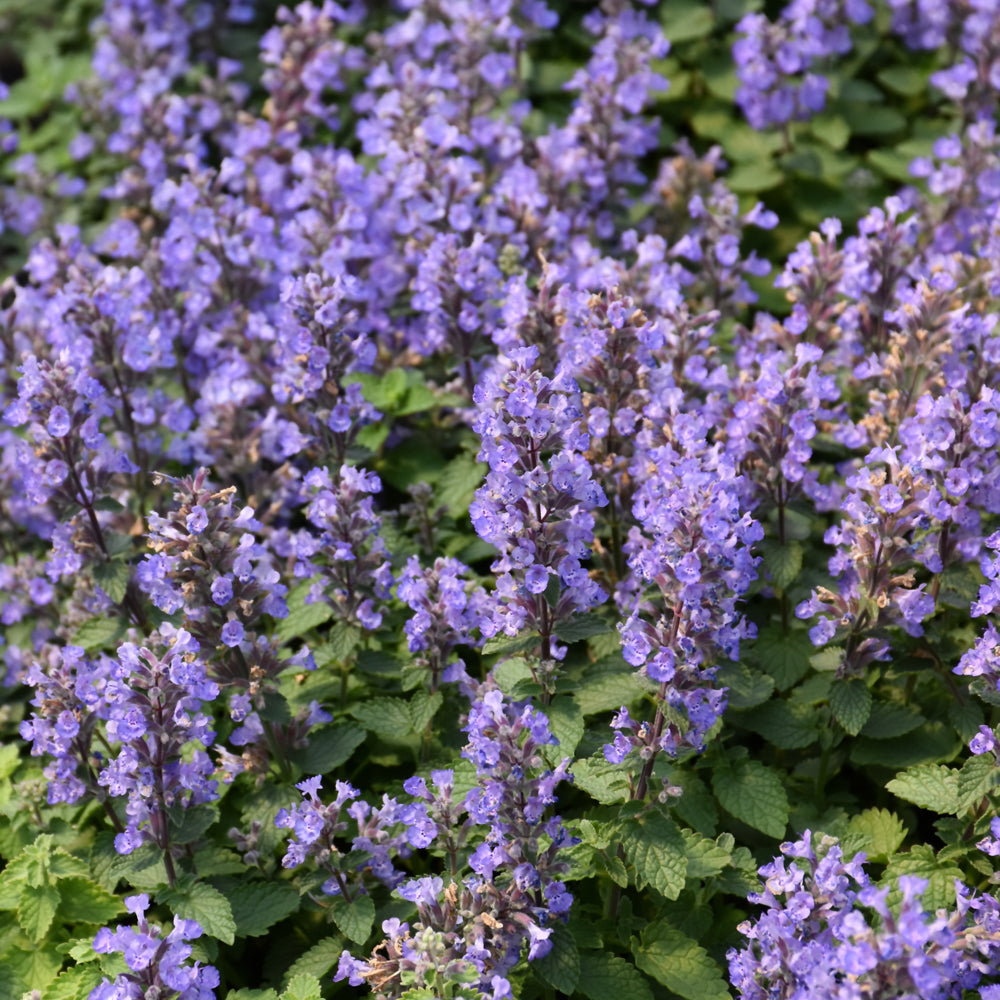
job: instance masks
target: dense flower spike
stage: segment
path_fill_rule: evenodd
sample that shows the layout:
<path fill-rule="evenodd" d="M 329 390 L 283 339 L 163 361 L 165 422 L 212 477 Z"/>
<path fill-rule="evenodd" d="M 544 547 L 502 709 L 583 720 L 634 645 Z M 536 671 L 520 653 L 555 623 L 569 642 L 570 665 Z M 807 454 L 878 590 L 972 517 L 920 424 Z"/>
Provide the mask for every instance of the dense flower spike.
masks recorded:
<path fill-rule="evenodd" d="M 607 595 L 590 577 L 583 563 L 588 557 L 594 529 L 594 510 L 608 504 L 584 454 L 589 442 L 575 382 L 560 371 L 551 379 L 536 368 L 539 352 L 536 346 L 511 349 L 506 359 L 477 386 L 478 415 L 474 426 L 483 442 L 479 457 L 491 466 L 484 486 L 478 490 L 469 515 L 478 534 L 502 553 L 492 567 L 498 578 L 492 612 L 481 619 L 480 628 L 487 637 L 501 632 L 512 637 L 525 628 L 538 631 L 542 661 L 561 658 L 565 649 L 553 638 L 559 623 L 604 601 Z"/>

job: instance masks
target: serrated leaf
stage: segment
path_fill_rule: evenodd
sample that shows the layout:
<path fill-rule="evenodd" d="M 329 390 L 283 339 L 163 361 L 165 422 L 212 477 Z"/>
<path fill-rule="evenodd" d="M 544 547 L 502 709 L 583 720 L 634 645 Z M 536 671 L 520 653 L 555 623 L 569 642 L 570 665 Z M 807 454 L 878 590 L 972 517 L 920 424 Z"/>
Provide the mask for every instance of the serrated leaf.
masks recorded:
<path fill-rule="evenodd" d="M 716 769 L 712 776 L 712 788 L 719 802 L 731 815 L 750 826 L 774 838 L 783 838 L 788 821 L 789 807 L 783 783 L 778 775 L 761 763 L 743 759 L 728 767 L 724 766 Z"/>
<path fill-rule="evenodd" d="M 775 585 L 783 590 L 788 588 L 797 578 L 801 570 L 803 562 L 803 547 L 799 542 L 792 540 L 783 545 L 777 542 L 769 541 L 764 542 L 761 547 L 763 565 Z"/>
<path fill-rule="evenodd" d="M 624 705 L 629 705 L 643 693 L 643 687 L 633 671 L 617 671 L 590 678 L 586 678 L 574 692 L 574 697 L 584 716 L 592 715 L 617 709 Z"/>
<path fill-rule="evenodd" d="M 896 65 L 881 70 L 876 74 L 876 78 L 883 86 L 904 97 L 911 97 L 926 93 L 929 81 L 928 74 L 913 66 L 905 65 Z"/>
<path fill-rule="evenodd" d="M 82 965 L 69 969 L 58 976 L 45 991 L 43 1000 L 88 1000 L 91 993 L 100 983 L 102 979 L 101 970 L 95 965 Z"/>
<path fill-rule="evenodd" d="M 193 870 L 197 871 L 201 878 L 207 878 L 211 876 L 234 874 L 246 874 L 247 867 L 238 854 L 226 848 L 209 845 L 199 849 L 194 852 L 192 863 Z"/>
<path fill-rule="evenodd" d="M 322 994 L 320 981 L 314 976 L 301 973 L 290 979 L 282 995 L 281 1000 L 321 1000 Z"/>
<path fill-rule="evenodd" d="M 273 925 L 295 912 L 299 907 L 299 894 L 291 884 L 286 882 L 267 882 L 256 880 L 240 882 L 227 896 L 235 923 L 238 937 L 254 937 L 264 933 Z"/>
<path fill-rule="evenodd" d="M 207 935 L 214 937 L 226 944 L 232 944 L 235 938 L 236 928 L 231 906 L 226 896 L 209 884 L 200 882 L 181 887 L 161 889 L 157 894 L 157 901 L 171 908 L 174 913 L 182 918 L 196 920 Z"/>
<path fill-rule="evenodd" d="M 871 808 L 852 818 L 847 829 L 861 839 L 861 846 L 856 849 L 864 850 L 869 861 L 886 860 L 893 855 L 906 838 L 907 832 L 902 822 L 895 814 L 884 809 Z"/>
<path fill-rule="evenodd" d="M 16 975 L 33 989 L 44 991 L 57 976 L 63 963 L 63 954 L 53 946 L 45 947 L 40 946 L 28 949 L 14 949 L 5 955 L 4 962 Z"/>
<path fill-rule="evenodd" d="M 526 681 L 534 681 L 529 662 L 524 657 L 511 657 L 496 664 L 492 672 L 494 678 L 504 694 L 509 696 L 519 683 Z"/>
<path fill-rule="evenodd" d="M 531 963 L 532 968 L 544 982 L 559 992 L 570 996 L 576 989 L 580 976 L 580 960 L 576 942 L 570 929 L 562 923 L 556 922 L 552 925 L 552 932 L 549 939 L 553 946 L 547 954 Z"/>
<path fill-rule="evenodd" d="M 602 952 L 585 952 L 580 955 L 580 978 L 576 989 L 590 1000 L 653 1000 L 653 995 L 645 978 L 634 965 L 622 958 Z"/>
<path fill-rule="evenodd" d="M 346 622 L 338 621 L 332 626 L 322 647 L 324 654 L 329 657 L 329 662 L 336 662 L 341 664 L 347 662 L 361 643 L 363 637 L 360 629 Z"/>
<path fill-rule="evenodd" d="M 863 680 L 838 678 L 833 681 L 830 691 L 830 706 L 834 717 L 847 733 L 853 736 L 857 735 L 868 720 L 871 711 L 872 701 L 871 693 Z"/>
<path fill-rule="evenodd" d="M 218 805 L 206 803 L 200 805 L 187 807 L 177 806 L 168 809 L 168 814 L 170 826 L 170 842 L 180 845 L 190 844 L 202 837 L 218 818 L 219 814 Z"/>
<path fill-rule="evenodd" d="M 645 808 L 633 816 L 630 808 L 622 809 L 622 843 L 627 859 L 635 871 L 637 887 L 641 890 L 648 884 L 668 899 L 676 899 L 683 889 L 687 870 L 686 844 L 674 822 L 657 808 Z"/>
<path fill-rule="evenodd" d="M 83 623 L 77 630 L 73 637 L 73 644 L 80 646 L 87 652 L 101 648 L 109 648 L 125 637 L 126 633 L 126 624 L 123 620 L 116 618 L 95 618 Z"/>
<path fill-rule="evenodd" d="M 278 995 L 274 989 L 268 988 L 257 989 L 249 988 L 241 988 L 243 989 L 229 991 L 226 995 L 226 1000 L 279 1000 Z"/>
<path fill-rule="evenodd" d="M 686 861 L 686 877 L 690 879 L 704 879 L 716 875 L 729 865 L 731 858 L 731 853 L 714 840 L 701 836 L 693 831 L 683 829 L 682 834 L 685 843 Z"/>
<path fill-rule="evenodd" d="M 758 733 L 776 747 L 783 749 L 800 749 L 811 745 L 818 739 L 819 733 L 815 712 L 810 706 L 791 704 L 783 700 L 771 700 L 747 713 L 740 721 L 753 731 Z"/>
<path fill-rule="evenodd" d="M 348 761 L 355 751 L 365 741 L 365 730 L 349 722 L 320 727 L 310 732 L 307 747 L 291 752 L 289 759 L 307 774 L 314 775 L 326 774 L 341 766 Z"/>
<path fill-rule="evenodd" d="M 614 883 L 623 888 L 628 886 L 628 874 L 624 862 L 615 854 L 611 855 L 596 855 L 595 860 L 598 867 L 607 873 Z"/>
<path fill-rule="evenodd" d="M 917 845 L 905 854 L 898 854 L 890 859 L 880 884 L 890 889 L 889 904 L 891 908 L 897 907 L 902 895 L 897 884 L 899 876 L 906 874 L 919 876 L 928 880 L 928 886 L 922 898 L 923 908 L 932 914 L 939 909 L 954 910 L 956 902 L 955 880 L 965 878 L 957 866 L 940 861 L 928 845 Z"/>
<path fill-rule="evenodd" d="M 285 981 L 289 984 L 297 975 L 308 975 L 322 980 L 338 962 L 344 946 L 344 939 L 338 936 L 332 936 L 322 939 L 297 958 L 287 971 Z"/>
<path fill-rule="evenodd" d="M 810 669 L 810 658 L 814 651 L 806 631 L 782 632 L 780 628 L 771 627 L 761 630 L 756 641 L 749 649 L 753 658 L 760 667 L 775 680 L 776 687 L 782 691 L 792 687 L 802 679 Z"/>
<path fill-rule="evenodd" d="M 952 759 L 962 746 L 962 742 L 957 738 L 953 728 L 937 722 L 925 723 L 905 736 L 889 740 L 873 740 L 859 737 L 851 749 L 850 758 L 852 762 L 861 766 L 875 766 L 892 769 L 902 769 L 919 764 L 932 763 Z"/>
<path fill-rule="evenodd" d="M 396 698 L 381 697 L 371 699 L 352 706 L 351 713 L 364 727 L 380 736 L 397 742 L 405 739 L 412 734 L 412 719 L 407 701 Z"/>
<path fill-rule="evenodd" d="M 628 779 L 621 766 L 608 763 L 601 755 L 575 762 L 573 767 L 574 783 L 598 801 L 605 804 L 624 802 L 629 798 L 630 792 Z"/>
<path fill-rule="evenodd" d="M 350 940 L 358 944 L 363 944 L 370 935 L 375 917 L 374 904 L 370 896 L 360 895 L 348 902 L 342 895 L 331 897 L 330 912 L 339 930 Z"/>
<path fill-rule="evenodd" d="M 121 560 L 112 560 L 93 565 L 93 575 L 95 581 L 113 603 L 120 604 L 124 599 L 131 576 L 131 568 L 128 563 Z"/>
<path fill-rule="evenodd" d="M 600 615 L 593 613 L 576 615 L 556 626 L 555 633 L 562 642 L 570 643 L 614 631 L 608 622 Z"/>
<path fill-rule="evenodd" d="M 60 900 L 58 911 L 61 920 L 71 923 L 83 923 L 106 924 L 125 911 L 120 898 L 109 892 L 93 881 L 82 877 L 71 877 L 62 880 L 57 884 Z"/>
<path fill-rule="evenodd" d="M 275 634 L 279 642 L 284 643 L 300 636 L 329 620 L 334 613 L 331 605 L 322 599 L 308 604 L 304 601 L 311 589 L 311 582 L 306 582 L 295 588 L 289 595 L 287 601 L 289 612 L 285 618 L 279 620 L 275 630 Z"/>
<path fill-rule="evenodd" d="M 36 944 L 44 939 L 57 911 L 60 900 L 59 890 L 53 885 L 45 885 L 32 888 L 24 887 L 17 909 L 17 917 L 21 927 Z"/>
<path fill-rule="evenodd" d="M 958 773 L 944 765 L 936 764 L 921 764 L 900 773 L 886 785 L 887 790 L 899 797 L 920 806 L 942 814 L 955 814 L 958 810 Z"/>
<path fill-rule="evenodd" d="M 720 969 L 704 949 L 693 940 L 664 921 L 654 921 L 643 930 L 641 941 L 633 940 L 633 952 L 638 967 L 675 993 L 689 1000 L 730 1000 L 730 995 Z"/>
<path fill-rule="evenodd" d="M 1000 767 L 997 767 L 993 753 L 973 756 L 966 760 L 958 774 L 956 813 L 961 816 L 987 795 L 1000 784 Z"/>
<path fill-rule="evenodd" d="M 431 693 L 423 689 L 418 689 L 414 694 L 409 703 L 409 710 L 411 718 L 411 727 L 415 733 L 422 733 L 427 729 L 443 702 L 443 695 L 439 692 Z"/>

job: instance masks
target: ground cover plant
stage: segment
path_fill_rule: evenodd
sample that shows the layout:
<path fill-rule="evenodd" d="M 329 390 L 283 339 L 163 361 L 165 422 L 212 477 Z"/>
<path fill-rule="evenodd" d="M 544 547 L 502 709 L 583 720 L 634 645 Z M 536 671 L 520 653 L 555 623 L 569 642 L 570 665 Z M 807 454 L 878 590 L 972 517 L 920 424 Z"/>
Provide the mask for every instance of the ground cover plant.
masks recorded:
<path fill-rule="evenodd" d="M 187 0 L 19 1 L 0 6 L 0 636 L 0 998 L 48 1000 L 318 1000 L 323 997 L 638 1000 L 1000 998 L 1000 630 L 1000 149 L 995 118 L 1000 76 L 1000 6 L 986 0 L 826 0 L 563 4 L 524 0 L 407 0 L 296 5 Z"/>

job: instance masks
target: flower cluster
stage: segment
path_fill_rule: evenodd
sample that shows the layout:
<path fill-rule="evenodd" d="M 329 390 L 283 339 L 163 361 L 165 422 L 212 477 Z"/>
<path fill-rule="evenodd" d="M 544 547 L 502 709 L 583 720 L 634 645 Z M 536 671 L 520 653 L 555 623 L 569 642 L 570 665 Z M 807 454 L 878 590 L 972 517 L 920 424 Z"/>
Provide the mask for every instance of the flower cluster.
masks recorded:
<path fill-rule="evenodd" d="M 454 846 L 448 846 L 453 866 L 449 883 L 437 875 L 413 879 L 398 886 L 397 894 L 417 907 L 417 921 L 412 925 L 394 918 L 382 924 L 386 937 L 366 961 L 343 952 L 336 979 L 348 979 L 353 986 L 369 982 L 380 997 L 397 998 L 409 987 L 441 988 L 444 983 L 470 984 L 475 992 L 464 995 L 503 1000 L 512 996 L 506 974 L 515 966 L 527 941 L 529 960 L 544 956 L 551 948 L 551 919 L 565 919 L 573 899 L 559 877 L 569 869 L 556 855 L 573 842 L 558 817 L 546 817 L 546 808 L 555 802 L 554 788 L 567 777 L 568 757 L 553 770 L 545 770 L 542 748 L 555 742 L 544 715 L 528 704 L 507 702 L 499 690 L 484 688 L 470 709 L 466 730 L 470 738 L 463 754 L 475 764 L 480 783 L 465 796 L 466 829 L 488 826 L 486 837 L 467 860 L 472 871 L 461 886 L 455 881 Z M 406 788 L 431 803 L 431 810 L 446 820 L 438 803 L 449 803 L 450 775 L 434 774 L 435 794 L 429 793 L 422 779 L 411 779 Z"/>
<path fill-rule="evenodd" d="M 976 896 L 956 881 L 956 908 L 928 914 L 921 902 L 928 880 L 910 875 L 899 876 L 898 886 L 899 904 L 895 911 L 889 906 L 891 887 L 873 885 L 863 866 L 863 853 L 846 862 L 837 843 L 828 837 L 814 845 L 809 830 L 799 842 L 782 844 L 782 856 L 760 869 L 765 889 L 748 897 L 764 910 L 740 927 L 750 944 L 729 952 L 730 977 L 742 1000 L 766 1000 L 807 996 L 812 1000 L 845 1000 L 863 995 L 959 998 L 978 985 L 983 976 L 996 974 L 1000 960 L 1000 909 L 993 896 Z"/>
<path fill-rule="evenodd" d="M 173 928 L 165 935 L 161 927 L 149 923 L 145 915 L 151 902 L 147 893 L 125 897 L 124 905 L 137 919 L 137 927 L 118 925 L 114 931 L 103 927 L 97 934 L 92 945 L 98 954 L 122 953 L 129 971 L 116 977 L 113 982 L 105 978 L 89 995 L 88 1000 L 137 1000 L 154 996 L 166 1000 L 215 1000 L 215 989 L 220 983 L 219 973 L 213 966 L 190 962 L 192 947 L 188 942 L 200 937 L 204 931 L 196 920 L 174 917 Z"/>

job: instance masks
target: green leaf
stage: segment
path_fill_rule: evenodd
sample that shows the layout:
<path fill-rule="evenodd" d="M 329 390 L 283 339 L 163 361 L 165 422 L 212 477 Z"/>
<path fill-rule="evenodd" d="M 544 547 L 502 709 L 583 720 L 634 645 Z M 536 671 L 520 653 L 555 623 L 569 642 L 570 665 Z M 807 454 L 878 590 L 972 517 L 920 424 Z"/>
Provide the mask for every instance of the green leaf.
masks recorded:
<path fill-rule="evenodd" d="M 335 614 L 332 606 L 322 599 L 306 605 L 305 600 L 312 587 L 312 581 L 306 581 L 292 590 L 287 599 L 289 614 L 284 618 L 279 620 L 276 626 L 275 634 L 279 642 L 285 643 L 304 634 L 329 620 Z"/>
<path fill-rule="evenodd" d="M 331 628 L 327 634 L 327 638 L 321 647 L 322 655 L 326 657 L 326 664 L 335 663 L 342 664 L 348 661 L 362 641 L 362 634 L 360 629 L 346 622 L 338 621 Z"/>
<path fill-rule="evenodd" d="M 712 778 L 713 790 L 720 804 L 734 817 L 752 827 L 774 838 L 784 837 L 789 815 L 789 806 L 783 782 L 777 774 L 759 762 L 743 759 L 730 766 L 722 766 L 715 769 Z"/>
<path fill-rule="evenodd" d="M 668 899 L 677 899 L 684 887 L 687 868 L 686 844 L 674 822 L 656 807 L 644 808 L 637 813 L 631 804 L 621 811 L 622 827 L 622 843 L 627 859 L 635 870 L 637 888 L 641 890 L 648 884 Z"/>
<path fill-rule="evenodd" d="M 535 648 L 540 644 L 540 637 L 536 632 L 526 631 L 512 637 L 500 633 L 486 641 L 483 648 L 483 654 L 488 656 L 493 655 L 511 654 Z"/>
<path fill-rule="evenodd" d="M 591 1000 L 653 1000 L 653 996 L 647 981 L 634 965 L 622 958 L 603 952 L 584 952 L 580 957 L 580 975 L 577 991 Z"/>
<path fill-rule="evenodd" d="M 811 122 L 811 130 L 813 135 L 834 150 L 841 150 L 845 148 L 850 138 L 850 129 L 847 123 L 841 115 L 837 114 L 826 113 L 814 117 Z"/>
<path fill-rule="evenodd" d="M 752 671 L 744 663 L 727 663 L 720 670 L 718 676 L 718 684 L 729 688 L 728 700 L 730 707 L 736 710 L 751 708 L 769 700 L 775 686 L 773 679 L 762 674 Z"/>
<path fill-rule="evenodd" d="M 872 701 L 871 693 L 864 681 L 860 679 L 847 679 L 839 678 L 834 680 L 830 690 L 830 706 L 834 717 L 849 735 L 856 736 L 868 720 L 871 711 Z"/>
<path fill-rule="evenodd" d="M 463 452 L 450 461 L 437 478 L 435 489 L 435 501 L 440 505 L 446 507 L 449 515 L 457 519 L 463 518 L 467 513 L 476 489 L 481 485 L 488 470 L 488 466 L 478 462 L 472 453 Z"/>
<path fill-rule="evenodd" d="M 1000 784 L 1000 767 L 996 766 L 995 758 L 991 752 L 983 755 L 973 756 L 966 760 L 958 774 L 956 813 L 962 815 L 979 802 Z"/>
<path fill-rule="evenodd" d="M 862 105 L 849 103 L 842 106 L 842 113 L 854 136 L 873 136 L 887 138 L 906 129 L 906 119 L 900 112 L 893 108 L 881 106 L 874 107 L 868 104 Z"/>
<path fill-rule="evenodd" d="M 952 727 L 938 722 L 923 724 L 905 736 L 888 740 L 871 740 L 860 736 L 851 750 L 850 760 L 860 766 L 875 766 L 892 769 L 902 769 L 919 764 L 932 763 L 952 759 L 964 743 L 958 739 Z"/>
<path fill-rule="evenodd" d="M 406 394 L 407 388 L 406 373 L 400 368 L 394 368 L 384 374 L 372 373 L 352 373 L 350 382 L 360 384 L 364 398 L 382 412 L 394 412 L 394 408 L 401 403 Z"/>
<path fill-rule="evenodd" d="M 852 818 L 849 824 L 849 832 L 859 838 L 858 846 L 851 845 L 854 851 L 861 850 L 865 851 L 869 861 L 884 861 L 893 856 L 906 837 L 907 831 L 901 820 L 893 813 L 885 809 L 871 808 Z"/>
<path fill-rule="evenodd" d="M 621 765 L 610 764 L 600 753 L 593 757 L 575 762 L 573 766 L 574 783 L 599 802 L 606 804 L 610 804 L 627 801 L 630 794 L 628 779 Z"/>
<path fill-rule="evenodd" d="M 757 194 L 777 187 L 785 181 L 785 174 L 768 158 L 753 162 L 746 162 L 738 164 L 727 176 L 727 183 L 731 190 L 739 194 Z"/>
<path fill-rule="evenodd" d="M 4 956 L 4 963 L 18 976 L 33 989 L 44 991 L 57 976 L 63 963 L 63 955 L 58 949 L 51 945 L 47 947 L 39 946 L 34 948 L 13 950 Z"/>
<path fill-rule="evenodd" d="M 910 65 L 898 65 L 885 68 L 876 73 L 876 78 L 884 87 L 904 97 L 913 97 L 926 93 L 929 80 L 928 74 Z"/>
<path fill-rule="evenodd" d="M 54 918 L 60 902 L 60 891 L 53 885 L 44 885 L 34 888 L 24 887 L 17 910 L 18 922 L 31 939 L 37 943 L 43 941 Z"/>
<path fill-rule="evenodd" d="M 207 935 L 214 937 L 226 944 L 232 944 L 235 938 L 236 926 L 229 901 L 225 895 L 209 884 L 197 882 L 182 886 L 163 889 L 157 893 L 157 901 L 171 908 L 174 913 L 182 918 L 195 920 L 200 924 Z"/>
<path fill-rule="evenodd" d="M 322 939 L 298 957 L 287 971 L 285 982 L 290 983 L 296 976 L 305 974 L 322 980 L 337 963 L 344 947 L 343 937 L 331 936 Z"/>
<path fill-rule="evenodd" d="M 811 745 L 818 739 L 819 733 L 815 712 L 811 707 L 798 704 L 791 704 L 783 700 L 772 700 L 748 712 L 740 721 L 749 728 L 763 736 L 774 746 L 783 749 L 800 749 Z"/>
<path fill-rule="evenodd" d="M 238 854 L 227 848 L 209 845 L 199 849 L 194 852 L 192 863 L 193 870 L 197 871 L 201 878 L 206 878 L 211 876 L 233 874 L 246 874 L 247 867 Z"/>
<path fill-rule="evenodd" d="M 521 682 L 533 682 L 533 676 L 529 662 L 524 657 L 510 657 L 497 664 L 493 670 L 493 676 L 502 691 L 509 696 Z"/>
<path fill-rule="evenodd" d="M 436 713 L 443 703 L 443 696 L 440 691 L 432 694 L 425 690 L 419 689 L 414 694 L 409 704 L 412 730 L 416 733 L 422 733 L 428 728 Z"/>
<path fill-rule="evenodd" d="M 693 831 L 683 830 L 682 835 L 684 839 L 687 860 L 686 877 L 690 879 L 704 879 L 716 875 L 729 865 L 731 860 L 731 851 L 723 847 L 715 840 L 703 837 Z"/>
<path fill-rule="evenodd" d="M 719 815 L 714 798 L 703 781 L 691 772 L 677 771 L 672 776 L 672 780 L 683 789 L 681 797 L 675 802 L 674 809 L 677 816 L 704 836 L 715 836 L 719 821 Z"/>
<path fill-rule="evenodd" d="M 79 877 L 70 877 L 59 881 L 58 888 L 60 900 L 58 911 L 60 919 L 70 923 L 106 924 L 123 912 L 121 899 L 87 878 Z"/>
<path fill-rule="evenodd" d="M 345 764 L 365 739 L 365 731 L 352 723 L 344 722 L 317 728 L 310 732 L 307 747 L 289 753 L 289 759 L 304 772 L 311 775 L 324 775 Z"/>
<path fill-rule="evenodd" d="M 558 745 L 551 748 L 553 757 L 559 760 L 567 756 L 573 756 L 578 745 L 584 734 L 584 725 L 583 714 L 573 698 L 566 695 L 560 695 L 551 702 L 546 711 L 549 721 L 550 731 L 558 741 Z"/>
<path fill-rule="evenodd" d="M 255 880 L 240 882 L 227 896 L 235 923 L 238 937 L 254 937 L 263 934 L 273 925 L 295 912 L 299 907 L 299 894 L 291 884 L 286 882 L 268 882 Z"/>
<path fill-rule="evenodd" d="M 783 691 L 799 682 L 810 670 L 810 657 L 814 650 L 806 631 L 794 631 L 784 634 L 779 627 L 770 627 L 761 630 L 755 643 L 749 647 L 751 656 L 761 669 L 774 678 L 777 689 Z"/>
<path fill-rule="evenodd" d="M 552 949 L 543 957 L 532 962 L 531 967 L 544 982 L 559 992 L 570 996 L 576 989 L 580 978 L 580 959 L 576 943 L 571 930 L 566 925 L 554 921 L 549 939 L 552 943 Z"/>
<path fill-rule="evenodd" d="M 307 974 L 300 973 L 291 979 L 282 994 L 281 1000 L 321 1000 L 322 996 L 320 980 L 315 977 Z"/>
<path fill-rule="evenodd" d="M 396 698 L 380 697 L 369 699 L 351 707 L 351 714 L 367 729 L 386 739 L 397 742 L 406 740 L 413 733 L 412 718 L 407 701 Z"/>
<path fill-rule="evenodd" d="M 886 785 L 887 790 L 899 797 L 920 806 L 942 814 L 954 814 L 958 812 L 958 773 L 941 764 L 921 764 L 900 773 Z"/>
<path fill-rule="evenodd" d="M 271 988 L 256 989 L 248 988 L 243 988 L 238 990 L 230 991 L 226 994 L 226 1000 L 279 1000 L 278 994 Z"/>
<path fill-rule="evenodd" d="M 72 643 L 79 646 L 88 652 L 101 648 L 109 647 L 125 637 L 127 628 L 126 624 L 123 620 L 116 618 L 95 618 L 83 623 L 77 630 L 73 637 Z"/>
<path fill-rule="evenodd" d="M 646 926 L 639 941 L 633 938 L 632 949 L 638 967 L 675 993 L 689 1000 L 730 1000 L 730 995 L 719 967 L 701 946 L 665 921 L 654 921 Z"/>
<path fill-rule="evenodd" d="M 796 580 L 802 568 L 804 551 L 802 545 L 796 541 L 790 541 L 783 545 L 775 541 L 767 540 L 761 546 L 764 567 L 768 572 L 773 583 L 783 590 Z"/>
<path fill-rule="evenodd" d="M 904 735 L 915 729 L 925 721 L 925 717 L 911 707 L 887 702 L 873 702 L 871 709 L 871 713 L 861 732 L 862 736 L 874 739 L 889 739 Z"/>
<path fill-rule="evenodd" d="M 665 37 L 673 44 L 704 38 L 710 34 L 714 25 L 714 17 L 712 8 L 702 3 L 679 2 L 673 0 L 670 4 L 664 6 L 661 11 L 660 19 Z"/>
<path fill-rule="evenodd" d="M 375 917 L 374 904 L 370 896 L 360 895 L 348 902 L 343 895 L 331 897 L 330 912 L 339 930 L 350 940 L 358 944 L 363 944 L 370 935 Z"/>
<path fill-rule="evenodd" d="M 201 838 L 218 818 L 220 809 L 214 804 L 202 804 L 194 807 L 175 806 L 168 809 L 168 815 L 170 826 L 170 842 L 180 845 L 190 844 Z"/>
<path fill-rule="evenodd" d="M 93 566 L 93 575 L 96 583 L 115 604 L 121 604 L 125 596 L 128 584 L 131 578 L 131 568 L 128 563 L 120 560 L 112 560 L 102 563 L 98 563 Z"/>
<path fill-rule="evenodd" d="M 612 632 L 612 627 L 602 616 L 592 613 L 576 615 L 558 625 L 555 630 L 555 634 L 562 642 L 569 643 Z"/>
<path fill-rule="evenodd" d="M 592 715 L 618 709 L 622 706 L 632 704 L 643 692 L 643 687 L 634 670 L 625 670 L 617 669 L 591 677 L 585 677 L 574 693 L 574 697 L 584 716 Z"/>
<path fill-rule="evenodd" d="M 928 880 L 928 886 L 922 898 L 923 908 L 932 914 L 939 909 L 953 910 L 956 902 L 955 880 L 965 878 L 958 866 L 940 861 L 928 845 L 916 845 L 907 854 L 898 854 L 890 859 L 880 884 L 890 888 L 889 905 L 894 909 L 902 898 L 898 885 L 899 876 L 906 874 L 919 876 Z"/>
<path fill-rule="evenodd" d="M 87 964 L 74 967 L 62 973 L 49 985 L 44 994 L 44 1000 L 88 1000 L 91 993 L 101 982 L 102 976 L 100 968 L 95 965 Z"/>

